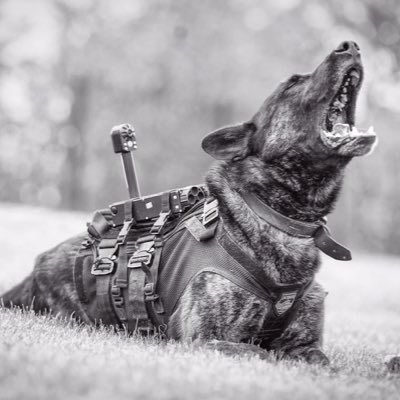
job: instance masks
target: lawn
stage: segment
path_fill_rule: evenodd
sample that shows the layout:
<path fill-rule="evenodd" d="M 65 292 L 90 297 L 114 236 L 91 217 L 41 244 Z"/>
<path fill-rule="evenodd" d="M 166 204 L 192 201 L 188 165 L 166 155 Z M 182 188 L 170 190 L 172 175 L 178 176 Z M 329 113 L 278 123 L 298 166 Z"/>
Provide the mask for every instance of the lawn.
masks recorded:
<path fill-rule="evenodd" d="M 293 362 L 277 362 L 271 354 L 270 360 L 260 360 L 253 356 L 229 357 L 211 350 L 175 343 L 160 343 L 156 340 L 118 335 L 105 329 L 97 330 L 68 321 L 16 311 L 0 310 L 0 399 L 108 399 L 275 399 L 400 399 L 400 375 L 387 373 L 383 360 L 386 355 L 400 353 L 400 259 L 386 256 L 355 254 L 352 263 L 341 263 L 325 258 L 319 278 L 329 292 L 326 311 L 325 349 L 331 360 L 331 367 L 321 368 Z M 83 230 L 88 216 L 83 214 L 62 212 L 2 204 L 0 208 L 0 238 L 1 244 L 0 291 L 7 289 L 29 272 L 35 255 L 65 238 Z"/>

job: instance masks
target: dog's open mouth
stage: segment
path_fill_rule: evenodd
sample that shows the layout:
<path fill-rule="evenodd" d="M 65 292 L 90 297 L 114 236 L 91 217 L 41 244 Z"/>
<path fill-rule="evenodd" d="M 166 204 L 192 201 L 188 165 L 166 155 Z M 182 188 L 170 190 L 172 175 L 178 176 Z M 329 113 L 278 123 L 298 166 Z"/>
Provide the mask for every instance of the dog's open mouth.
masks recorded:
<path fill-rule="evenodd" d="M 355 126 L 355 108 L 359 86 L 361 85 L 361 81 L 362 71 L 357 68 L 352 68 L 345 74 L 341 85 L 329 106 L 324 123 L 325 127 L 321 131 L 321 138 L 324 144 L 330 148 L 336 148 L 350 142 L 356 142 L 361 139 L 376 137 L 373 126 L 366 130 L 358 130 Z"/>

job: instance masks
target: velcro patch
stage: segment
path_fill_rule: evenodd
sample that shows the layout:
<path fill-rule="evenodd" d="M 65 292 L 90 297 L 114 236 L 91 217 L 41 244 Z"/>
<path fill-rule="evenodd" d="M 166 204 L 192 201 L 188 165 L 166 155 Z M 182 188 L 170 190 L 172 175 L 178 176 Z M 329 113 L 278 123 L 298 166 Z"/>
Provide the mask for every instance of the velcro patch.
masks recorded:
<path fill-rule="evenodd" d="M 295 300 L 297 295 L 297 291 L 294 291 L 290 292 L 286 292 L 282 293 L 279 299 L 274 305 L 275 306 L 275 310 L 276 312 L 279 316 L 283 314 L 291 308 Z"/>
<path fill-rule="evenodd" d="M 193 217 L 187 220 L 184 225 L 192 235 L 197 241 L 200 241 L 202 236 L 206 230 L 206 229 L 196 216 L 193 216 Z"/>

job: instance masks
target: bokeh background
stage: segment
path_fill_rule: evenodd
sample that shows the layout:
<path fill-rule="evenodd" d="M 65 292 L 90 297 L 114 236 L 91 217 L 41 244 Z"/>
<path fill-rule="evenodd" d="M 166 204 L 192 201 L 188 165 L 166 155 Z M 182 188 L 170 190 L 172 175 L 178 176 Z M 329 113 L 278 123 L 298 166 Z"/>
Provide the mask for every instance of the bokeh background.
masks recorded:
<path fill-rule="evenodd" d="M 373 155 L 354 161 L 349 167 L 343 194 L 331 219 L 331 225 L 337 238 L 356 249 L 396 254 L 400 254 L 399 154 L 400 94 L 400 2 L 393 0 L 333 0 L 329 1 L 283 0 L 205 0 L 201 1 L 175 0 L 1 0 L 0 9 L 0 201 L 87 211 L 106 206 L 127 196 L 120 162 L 112 150 L 109 135 L 111 126 L 126 122 L 134 123 L 138 136 L 139 150 L 135 154 L 143 194 L 201 182 L 211 160 L 200 148 L 201 137 L 215 128 L 250 118 L 277 83 L 291 74 L 311 71 L 341 40 L 355 40 L 360 45 L 365 65 L 365 82 L 358 102 L 357 125 L 366 128 L 372 124 L 379 136 L 380 144 Z"/>

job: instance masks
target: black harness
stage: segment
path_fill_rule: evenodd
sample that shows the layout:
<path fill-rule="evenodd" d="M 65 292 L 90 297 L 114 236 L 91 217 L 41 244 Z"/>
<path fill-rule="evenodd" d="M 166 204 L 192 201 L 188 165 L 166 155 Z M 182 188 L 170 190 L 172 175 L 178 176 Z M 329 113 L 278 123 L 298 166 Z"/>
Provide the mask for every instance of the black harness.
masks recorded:
<path fill-rule="evenodd" d="M 74 278 L 77 291 L 88 321 L 110 325 L 126 329 L 130 332 L 163 332 L 174 338 L 173 326 L 167 331 L 169 319 L 175 310 L 180 298 L 190 281 L 197 275 L 205 272 L 219 274 L 238 286 L 271 304 L 271 310 L 257 339 L 267 344 L 282 333 L 295 314 L 301 299 L 312 284 L 312 280 L 301 284 L 281 285 L 272 281 L 259 266 L 235 241 L 225 229 L 218 213 L 218 203 L 216 199 L 206 198 L 199 200 L 185 211 L 181 206 L 179 214 L 173 212 L 177 205 L 176 191 L 161 193 L 160 212 L 157 219 L 135 220 L 132 204 L 127 201 L 124 205 L 125 218 L 122 225 L 115 225 L 115 213 L 105 210 L 95 213 L 93 220 L 88 226 L 89 234 L 78 252 L 74 268 Z M 245 196 L 245 201 L 261 218 L 265 219 L 265 211 L 260 204 L 261 200 Z M 298 232 L 294 235 L 304 237 L 305 233 L 298 224 Z M 273 214 L 275 221 L 267 221 L 274 226 L 279 225 L 279 219 Z M 322 225 L 318 224 L 318 228 L 306 233 L 309 237 L 319 230 Z"/>

